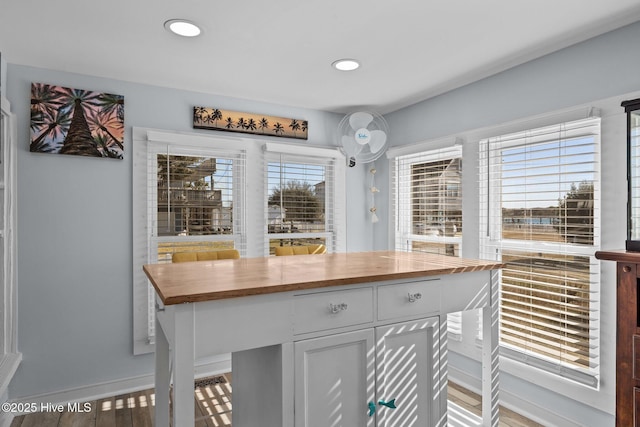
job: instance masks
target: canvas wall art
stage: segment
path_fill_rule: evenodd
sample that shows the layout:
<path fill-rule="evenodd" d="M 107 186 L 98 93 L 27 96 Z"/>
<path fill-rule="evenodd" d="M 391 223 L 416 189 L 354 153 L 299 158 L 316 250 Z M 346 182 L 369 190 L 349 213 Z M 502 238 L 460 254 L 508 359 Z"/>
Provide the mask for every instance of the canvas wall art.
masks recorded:
<path fill-rule="evenodd" d="M 207 129 L 256 134 L 293 138 L 306 140 L 308 136 L 308 122 L 304 120 L 271 116 L 242 112 L 223 110 L 217 108 L 199 107 L 194 107 L 193 127 L 197 129 Z"/>
<path fill-rule="evenodd" d="M 124 155 L 124 96 L 39 83 L 31 83 L 31 129 L 30 152 L 65 154 L 122 159 Z"/>

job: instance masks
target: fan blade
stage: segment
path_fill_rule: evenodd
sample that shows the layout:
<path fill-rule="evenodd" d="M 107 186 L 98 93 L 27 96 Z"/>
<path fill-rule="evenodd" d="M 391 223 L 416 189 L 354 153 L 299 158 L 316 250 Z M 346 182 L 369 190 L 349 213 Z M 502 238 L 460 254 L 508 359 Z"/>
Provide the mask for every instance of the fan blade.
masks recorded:
<path fill-rule="evenodd" d="M 348 157 L 351 156 L 355 156 L 360 153 L 363 147 L 362 145 L 356 143 L 353 137 L 346 135 L 342 135 L 342 146 L 344 150 Z"/>
<path fill-rule="evenodd" d="M 372 153 L 376 153 L 381 150 L 384 146 L 386 142 L 387 137 L 386 133 L 380 130 L 372 130 L 371 133 L 371 138 L 369 143 L 370 149 Z"/>
<path fill-rule="evenodd" d="M 371 114 L 364 112 L 356 112 L 351 114 L 349 118 L 349 122 L 351 127 L 355 130 L 362 128 L 366 128 L 373 119 L 373 117 Z"/>

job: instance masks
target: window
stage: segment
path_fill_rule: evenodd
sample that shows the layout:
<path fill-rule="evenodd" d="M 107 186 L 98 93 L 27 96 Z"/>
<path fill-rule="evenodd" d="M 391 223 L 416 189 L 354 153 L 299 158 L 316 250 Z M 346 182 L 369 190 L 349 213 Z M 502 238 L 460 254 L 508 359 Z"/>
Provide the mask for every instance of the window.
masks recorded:
<path fill-rule="evenodd" d="M 265 156 L 265 185 L 266 253 L 274 255 L 276 246 L 294 246 L 314 244 L 324 244 L 329 252 L 344 251 L 344 232 L 339 231 L 344 228 L 344 190 L 335 183 L 345 181 L 340 176 L 344 175 L 344 160 L 337 151 L 308 147 L 304 155 L 291 146 L 276 144 L 268 144 Z"/>
<path fill-rule="evenodd" d="M 396 250 L 419 251 L 456 256 L 460 256 L 462 233 L 462 189 L 461 185 L 462 169 L 462 147 L 458 145 L 450 148 L 430 151 L 396 157 L 394 161 L 394 177 L 396 220 L 396 235 L 395 244 Z"/>
<path fill-rule="evenodd" d="M 133 265 L 134 355 L 153 351 L 155 319 L 155 293 L 142 269 L 143 264 L 169 262 L 174 252 L 228 248 L 238 249 L 242 257 L 269 256 L 270 244 L 299 244 L 303 242 L 320 241 L 326 244 L 329 251 L 344 251 L 346 246 L 345 191 L 345 158 L 338 150 L 307 145 L 273 143 L 254 139 L 212 136 L 133 128 Z"/>
<path fill-rule="evenodd" d="M 487 139 L 480 142 L 480 179 L 481 197 L 480 248 L 482 257 L 501 260 L 507 264 L 501 275 L 500 336 L 503 354 L 587 384 L 597 385 L 599 354 L 599 265 L 593 256 L 600 243 L 599 168 L 600 118 L 591 118 Z"/>
<path fill-rule="evenodd" d="M 151 241 L 152 262 L 170 262 L 173 252 L 200 251 L 236 248 L 242 253 L 244 245 L 244 235 L 241 211 L 241 192 L 233 186 L 242 180 L 241 174 L 244 163 L 243 155 L 207 150 L 201 151 L 185 150 L 183 147 L 157 147 L 163 151 L 150 149 L 148 182 L 150 186 L 151 205 L 149 209 L 149 219 L 152 230 Z"/>
<path fill-rule="evenodd" d="M 238 249 L 242 256 L 246 255 L 245 183 L 246 155 L 239 142 L 192 135 L 176 134 L 134 128 L 134 156 L 133 189 L 134 211 L 134 354 L 151 351 L 155 333 L 154 303 L 155 294 L 142 270 L 142 264 L 170 262 L 173 252 L 200 251 L 233 248 Z"/>
<path fill-rule="evenodd" d="M 627 250 L 637 251 L 640 246 L 640 99 L 634 99 L 622 102 L 622 104 L 627 115 L 627 159 L 628 191 L 627 198 L 628 202 L 627 209 Z"/>
<path fill-rule="evenodd" d="M 461 256 L 462 228 L 462 145 L 457 145 L 447 148 L 397 156 L 393 161 L 393 185 L 395 215 L 395 249 L 405 251 L 418 251 L 453 256 Z M 450 339 L 460 340 L 462 336 L 462 318 L 460 312 L 447 315 L 447 327 Z"/>

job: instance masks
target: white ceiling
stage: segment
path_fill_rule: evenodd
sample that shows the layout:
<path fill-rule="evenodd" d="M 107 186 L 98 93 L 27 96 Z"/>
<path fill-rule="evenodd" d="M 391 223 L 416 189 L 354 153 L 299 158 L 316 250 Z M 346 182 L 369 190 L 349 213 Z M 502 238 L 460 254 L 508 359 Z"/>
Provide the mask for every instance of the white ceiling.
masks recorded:
<path fill-rule="evenodd" d="M 640 20 L 639 0 L 279 0 L 239 0 L 222 2 L 209 0 L 117 0 L 101 1 L 79 0 L 0 0 L 0 51 L 7 62 L 293 106 L 339 112 L 365 107 L 386 113 L 472 82 L 535 58 L 627 24 Z M 199 23 L 204 29 L 203 34 L 195 39 L 180 38 L 164 30 L 163 22 L 173 18 L 185 18 Z M 332 61 L 345 57 L 361 60 L 362 68 L 350 73 L 336 71 L 331 66 Z"/>

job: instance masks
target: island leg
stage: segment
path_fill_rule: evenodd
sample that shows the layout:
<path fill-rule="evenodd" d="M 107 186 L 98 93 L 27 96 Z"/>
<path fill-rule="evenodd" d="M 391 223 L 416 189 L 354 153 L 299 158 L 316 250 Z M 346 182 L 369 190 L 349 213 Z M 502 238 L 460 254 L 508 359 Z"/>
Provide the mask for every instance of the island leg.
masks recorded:
<path fill-rule="evenodd" d="M 188 427 L 193 426 L 195 421 L 194 410 L 194 358 L 195 352 L 194 333 L 194 315 L 193 304 L 179 304 L 175 307 L 174 322 L 173 375 L 174 380 L 173 417 L 173 426 Z"/>
<path fill-rule="evenodd" d="M 489 303 L 483 307 L 483 319 L 482 323 L 483 331 L 482 358 L 482 414 L 484 427 L 498 427 L 499 421 L 499 407 L 498 394 L 499 382 L 498 378 L 499 364 L 499 280 L 500 270 L 491 270 L 490 276 Z"/>
<path fill-rule="evenodd" d="M 436 391 L 440 396 L 440 416 L 436 425 L 439 427 L 444 427 L 448 426 L 448 331 L 447 314 L 443 314 L 439 316 L 439 371 L 437 384 L 433 385 L 436 387 Z"/>
<path fill-rule="evenodd" d="M 155 426 L 160 427 L 169 427 L 170 408 L 170 349 L 168 340 L 158 318 L 158 313 L 156 313 L 155 320 Z"/>

